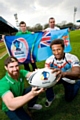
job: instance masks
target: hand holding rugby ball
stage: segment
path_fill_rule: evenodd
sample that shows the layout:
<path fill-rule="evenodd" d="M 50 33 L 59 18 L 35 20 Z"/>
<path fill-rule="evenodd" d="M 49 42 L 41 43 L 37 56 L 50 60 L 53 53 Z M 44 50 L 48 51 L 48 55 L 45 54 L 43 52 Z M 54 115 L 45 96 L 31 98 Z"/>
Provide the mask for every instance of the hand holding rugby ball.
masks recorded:
<path fill-rule="evenodd" d="M 39 69 L 32 73 L 30 77 L 28 79 L 29 84 L 32 86 L 40 88 L 48 88 L 55 85 L 57 82 L 56 73 L 52 73 L 52 70 L 48 68 L 41 68 L 43 69 Z"/>

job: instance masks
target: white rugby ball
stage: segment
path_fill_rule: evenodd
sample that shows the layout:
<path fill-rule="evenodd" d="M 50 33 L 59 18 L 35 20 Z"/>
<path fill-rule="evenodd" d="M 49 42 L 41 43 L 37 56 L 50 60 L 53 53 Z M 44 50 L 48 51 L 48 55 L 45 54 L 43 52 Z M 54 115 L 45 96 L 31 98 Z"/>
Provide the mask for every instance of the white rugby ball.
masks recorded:
<path fill-rule="evenodd" d="M 35 86 L 39 88 L 48 88 L 55 85 L 57 83 L 56 79 L 57 80 L 55 73 L 52 73 L 52 70 L 48 68 L 41 68 L 43 69 L 39 69 L 32 73 L 32 74 L 28 79 L 28 81 L 31 86 Z"/>

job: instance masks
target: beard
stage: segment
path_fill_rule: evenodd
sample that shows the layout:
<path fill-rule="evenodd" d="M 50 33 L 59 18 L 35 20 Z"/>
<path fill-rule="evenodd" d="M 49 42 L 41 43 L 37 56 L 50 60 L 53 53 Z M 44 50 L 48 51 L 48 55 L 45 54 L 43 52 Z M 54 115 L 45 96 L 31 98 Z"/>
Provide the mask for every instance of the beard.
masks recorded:
<path fill-rule="evenodd" d="M 8 71 L 8 73 L 12 78 L 17 79 L 18 79 L 19 75 L 19 70 L 15 70 L 17 71 L 11 71 L 13 72 Z"/>

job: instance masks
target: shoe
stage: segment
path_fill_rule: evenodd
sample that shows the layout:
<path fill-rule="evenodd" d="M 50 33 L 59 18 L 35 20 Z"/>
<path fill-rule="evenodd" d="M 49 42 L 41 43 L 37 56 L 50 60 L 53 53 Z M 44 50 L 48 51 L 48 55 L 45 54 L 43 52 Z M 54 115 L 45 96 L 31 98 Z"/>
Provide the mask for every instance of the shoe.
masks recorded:
<path fill-rule="evenodd" d="M 35 104 L 31 107 L 27 107 L 30 109 L 38 110 L 42 109 L 42 105 L 38 104 Z"/>
<path fill-rule="evenodd" d="M 50 101 L 46 100 L 45 105 L 45 107 L 49 107 L 52 103 L 55 98 L 55 95 L 52 101 Z"/>
<path fill-rule="evenodd" d="M 52 103 L 54 101 L 50 101 L 46 100 L 45 105 L 45 107 L 49 107 Z"/>

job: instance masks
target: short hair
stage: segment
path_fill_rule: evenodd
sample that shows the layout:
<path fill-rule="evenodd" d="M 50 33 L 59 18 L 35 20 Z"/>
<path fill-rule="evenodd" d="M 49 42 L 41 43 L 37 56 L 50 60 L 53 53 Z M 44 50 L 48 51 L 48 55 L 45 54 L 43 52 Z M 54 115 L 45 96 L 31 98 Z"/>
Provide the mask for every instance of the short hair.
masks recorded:
<path fill-rule="evenodd" d="M 19 24 L 20 27 L 21 24 L 25 24 L 25 25 L 27 24 L 23 21 L 22 20 Z"/>
<path fill-rule="evenodd" d="M 11 56 L 5 59 L 7 60 L 4 61 L 4 65 L 7 66 L 8 66 L 9 63 L 18 62 L 18 59 L 15 57 Z"/>
<path fill-rule="evenodd" d="M 52 45 L 58 44 L 62 44 L 61 45 L 64 50 L 64 40 L 62 39 L 56 39 L 52 41 L 50 45 L 50 48 L 52 48 Z"/>
<path fill-rule="evenodd" d="M 54 19 L 56 18 L 51 17 L 50 16 L 49 21 L 52 19 L 56 20 Z"/>

